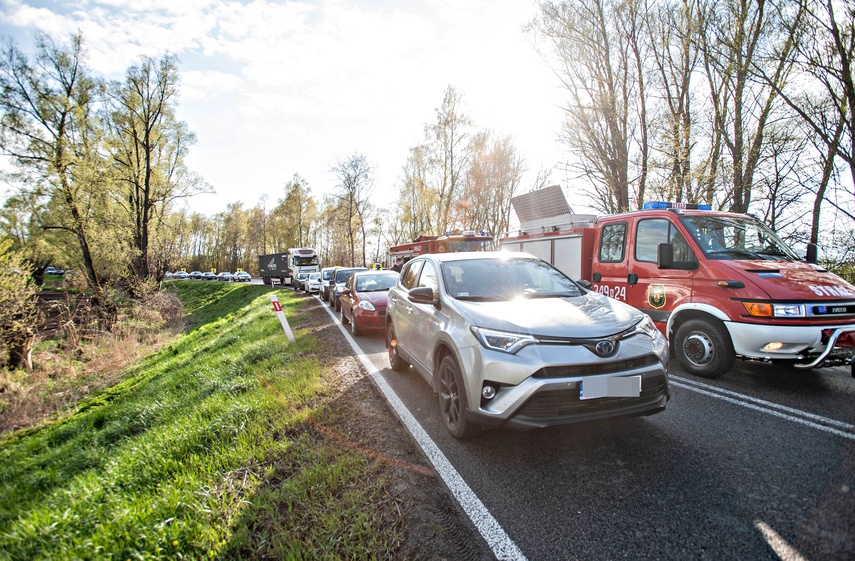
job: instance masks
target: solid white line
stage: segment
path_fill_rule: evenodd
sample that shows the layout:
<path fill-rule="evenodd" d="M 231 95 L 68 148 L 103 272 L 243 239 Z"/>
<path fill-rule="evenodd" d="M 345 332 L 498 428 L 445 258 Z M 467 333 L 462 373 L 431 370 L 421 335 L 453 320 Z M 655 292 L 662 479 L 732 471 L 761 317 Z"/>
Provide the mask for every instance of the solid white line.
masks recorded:
<path fill-rule="evenodd" d="M 488 544 L 498 560 L 525 561 L 526 557 L 511 539 L 453 466 L 407 408 L 352 337 L 338 321 L 333 321 L 344 335 L 373 382 L 383 394 L 395 413 L 425 453 L 437 472 Z M 333 319 L 337 319 L 328 306 L 318 298 L 322 306 Z"/>
<path fill-rule="evenodd" d="M 794 548 L 787 543 L 782 537 L 763 521 L 757 520 L 753 524 L 760 532 L 767 543 L 782 561 L 806 561 L 806 559 Z"/>
<path fill-rule="evenodd" d="M 671 379 L 669 384 L 679 387 L 731 403 L 804 425 L 812 428 L 851 440 L 855 440 L 855 434 L 849 433 L 803 419 L 764 407 L 756 405 L 732 398 L 696 387 L 678 382 Z"/>
<path fill-rule="evenodd" d="M 716 392 L 733 396 L 748 401 L 760 404 L 771 408 L 775 408 L 796 415 L 815 420 L 826 425 L 833 425 L 846 430 L 855 431 L 855 425 L 789 407 L 725 389 L 710 385 L 701 382 L 671 375 L 670 379 L 693 385 Z"/>

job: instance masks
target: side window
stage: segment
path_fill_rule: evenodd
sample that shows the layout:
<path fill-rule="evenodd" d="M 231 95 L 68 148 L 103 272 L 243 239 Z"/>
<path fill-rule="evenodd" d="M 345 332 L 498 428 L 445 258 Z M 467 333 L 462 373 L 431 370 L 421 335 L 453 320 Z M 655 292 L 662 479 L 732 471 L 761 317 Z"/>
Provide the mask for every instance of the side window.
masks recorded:
<path fill-rule="evenodd" d="M 403 287 L 409 290 L 415 287 L 418 276 L 424 261 L 422 260 L 413 260 L 406 264 L 401 272 L 400 281 Z"/>
<path fill-rule="evenodd" d="M 674 262 L 685 262 L 692 261 L 694 257 L 684 237 L 673 225 L 668 219 L 648 219 L 639 221 L 636 234 L 635 256 L 636 260 L 656 263 L 658 259 L 658 247 L 660 243 L 672 243 L 674 248 Z"/>
<path fill-rule="evenodd" d="M 616 224 L 610 224 L 603 227 L 600 242 L 599 253 L 598 258 L 600 262 L 621 262 L 624 258 L 627 227 L 627 223 L 618 223 Z"/>
<path fill-rule="evenodd" d="M 432 289 L 434 299 L 438 298 L 438 281 L 435 268 L 432 263 L 426 261 L 422 269 L 418 284 L 418 287 L 428 287 Z"/>

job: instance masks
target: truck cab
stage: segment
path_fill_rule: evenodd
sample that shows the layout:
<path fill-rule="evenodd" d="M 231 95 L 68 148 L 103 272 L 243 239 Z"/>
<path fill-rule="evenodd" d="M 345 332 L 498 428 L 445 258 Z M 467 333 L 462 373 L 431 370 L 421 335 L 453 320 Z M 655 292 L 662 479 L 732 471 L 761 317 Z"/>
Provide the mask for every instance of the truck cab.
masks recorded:
<path fill-rule="evenodd" d="M 851 364 L 855 350 L 855 286 L 815 264 L 802 260 L 763 223 L 749 215 L 715 212 L 701 208 L 677 208 L 661 203 L 648 203 L 642 211 L 599 217 L 593 230 L 594 239 L 590 273 L 592 290 L 625 302 L 647 313 L 670 341 L 672 351 L 682 367 L 692 374 L 713 379 L 727 372 L 737 358 L 789 363 L 799 368 Z"/>

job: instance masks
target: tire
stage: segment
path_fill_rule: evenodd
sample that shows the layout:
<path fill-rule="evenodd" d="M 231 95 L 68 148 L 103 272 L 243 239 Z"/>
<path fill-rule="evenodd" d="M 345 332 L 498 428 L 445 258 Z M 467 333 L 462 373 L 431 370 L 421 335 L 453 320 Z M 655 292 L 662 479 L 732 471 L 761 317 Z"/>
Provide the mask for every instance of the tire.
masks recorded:
<path fill-rule="evenodd" d="M 684 322 L 676 331 L 673 349 L 680 365 L 689 373 L 704 378 L 717 378 L 728 372 L 732 367 L 735 361 L 735 352 L 729 336 L 723 324 L 719 321 L 714 319 L 697 318 Z"/>
<path fill-rule="evenodd" d="M 346 325 L 351 322 L 346 318 L 344 311 L 341 308 L 340 317 L 341 323 L 344 325 Z"/>
<path fill-rule="evenodd" d="M 444 357 L 439 366 L 438 374 L 440 389 L 438 396 L 439 413 L 449 433 L 457 439 L 464 439 L 473 437 L 480 433 L 480 427 L 467 420 L 466 416 L 467 402 L 464 382 L 458 365 L 455 359 L 450 355 Z"/>
<path fill-rule="evenodd" d="M 353 315 L 350 321 L 352 336 L 359 336 L 363 334 L 363 330 L 359 327 L 355 315 Z M 353 314 L 353 311 L 350 312 Z"/>
<path fill-rule="evenodd" d="M 394 328 L 394 326 L 390 324 L 387 328 L 386 333 L 386 344 L 390 366 L 395 372 L 403 372 L 407 371 L 410 365 L 405 360 L 401 358 L 397 351 L 397 343 Z"/>

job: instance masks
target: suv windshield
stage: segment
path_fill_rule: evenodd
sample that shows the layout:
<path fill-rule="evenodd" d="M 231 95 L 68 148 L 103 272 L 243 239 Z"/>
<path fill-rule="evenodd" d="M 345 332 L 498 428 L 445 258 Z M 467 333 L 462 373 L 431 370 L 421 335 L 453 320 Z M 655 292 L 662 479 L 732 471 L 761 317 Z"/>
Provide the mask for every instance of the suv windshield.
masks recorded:
<path fill-rule="evenodd" d="M 459 300 L 492 301 L 510 300 L 516 298 L 545 298 L 581 296 L 581 290 L 575 283 L 547 263 L 539 259 L 519 258 L 496 258 L 453 261 L 442 262 L 443 276 L 446 290 L 451 296 Z"/>
<path fill-rule="evenodd" d="M 683 223 L 700 248 L 709 259 L 748 260 L 775 260 L 796 261 L 800 259 L 773 231 L 760 221 L 750 218 L 718 216 L 681 217 Z"/>

